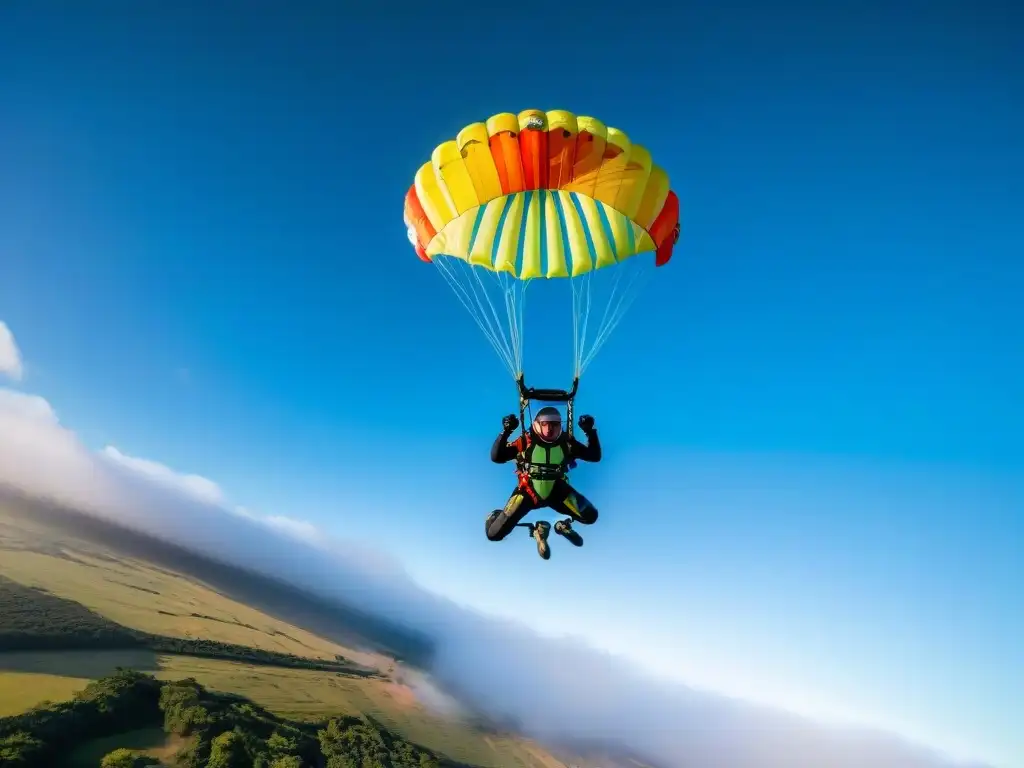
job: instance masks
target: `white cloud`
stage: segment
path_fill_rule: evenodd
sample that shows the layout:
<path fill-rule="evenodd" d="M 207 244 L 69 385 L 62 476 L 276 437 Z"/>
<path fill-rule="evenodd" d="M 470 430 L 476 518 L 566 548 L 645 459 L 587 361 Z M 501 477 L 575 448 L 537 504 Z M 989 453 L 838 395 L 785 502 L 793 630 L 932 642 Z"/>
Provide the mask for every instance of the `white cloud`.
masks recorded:
<path fill-rule="evenodd" d="M 277 515 L 271 516 L 261 516 L 242 506 L 235 506 L 233 512 L 254 521 L 258 522 L 298 540 L 318 547 L 324 544 L 323 535 L 316 526 L 310 522 Z"/>
<path fill-rule="evenodd" d="M 229 504 L 217 483 L 198 475 L 179 473 L 157 462 L 128 456 L 111 446 L 93 454 L 63 425 L 43 398 L 0 389 L 0 482 L 32 495 L 58 499 L 76 508 L 155 535 L 232 564 L 255 569 L 317 593 L 425 632 L 438 644 L 431 682 L 419 680 L 417 687 L 431 702 L 445 701 L 435 684 L 473 707 L 496 718 L 513 718 L 529 733 L 543 739 L 607 739 L 626 744 L 663 766 L 699 765 L 732 768 L 948 768 L 949 762 L 883 734 L 821 726 L 783 713 L 669 683 L 643 673 L 621 659 L 589 647 L 578 639 L 543 638 L 525 626 L 472 612 L 422 589 L 407 576 L 401 565 L 363 545 L 331 538 L 307 522 L 283 516 L 264 516 Z"/>
<path fill-rule="evenodd" d="M 0 483 L 39 496 L 92 509 L 101 509 L 115 502 L 116 495 L 97 471 L 97 462 L 83 448 L 75 435 L 60 424 L 56 414 L 47 401 L 37 396 L 0 388 Z"/>
<path fill-rule="evenodd" d="M 5 416 L 12 419 L 23 419 L 26 424 L 39 424 L 49 426 L 58 426 L 58 420 L 57 415 L 47 400 L 39 396 L 3 388 L 0 392 L 0 416 Z"/>
<path fill-rule="evenodd" d="M 0 373 L 16 381 L 20 381 L 24 372 L 24 367 L 20 351 L 17 345 L 13 334 L 5 322 L 0 321 Z"/>
<path fill-rule="evenodd" d="M 158 462 L 129 456 L 112 446 L 106 446 L 101 454 L 111 461 L 135 472 L 172 491 L 176 491 L 209 504 L 222 504 L 225 496 L 218 484 L 200 475 L 180 473 Z"/>

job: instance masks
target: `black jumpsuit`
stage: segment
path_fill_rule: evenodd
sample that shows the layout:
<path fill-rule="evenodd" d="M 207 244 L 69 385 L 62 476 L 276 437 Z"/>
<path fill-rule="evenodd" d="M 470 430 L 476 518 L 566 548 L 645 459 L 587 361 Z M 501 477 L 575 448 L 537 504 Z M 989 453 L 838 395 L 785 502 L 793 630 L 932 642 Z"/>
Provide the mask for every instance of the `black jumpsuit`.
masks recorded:
<path fill-rule="evenodd" d="M 561 466 L 561 476 L 556 479 L 551 492 L 545 500 L 531 493 L 521 482 L 510 496 L 503 510 L 496 511 L 487 519 L 486 536 L 494 542 L 505 538 L 526 515 L 539 508 L 551 508 L 570 517 L 575 522 L 588 525 L 597 521 L 598 511 L 590 501 L 571 486 L 564 477 L 565 469 L 570 462 L 577 459 L 590 462 L 600 462 L 602 454 L 600 442 L 596 430 L 590 430 L 587 445 L 564 433 L 551 446 L 560 445 L 565 456 Z M 496 463 L 506 463 L 513 460 L 526 447 L 524 435 L 511 442 L 507 442 L 510 432 L 501 432 L 491 447 L 491 460 Z M 532 430 L 527 443 L 546 445 Z"/>

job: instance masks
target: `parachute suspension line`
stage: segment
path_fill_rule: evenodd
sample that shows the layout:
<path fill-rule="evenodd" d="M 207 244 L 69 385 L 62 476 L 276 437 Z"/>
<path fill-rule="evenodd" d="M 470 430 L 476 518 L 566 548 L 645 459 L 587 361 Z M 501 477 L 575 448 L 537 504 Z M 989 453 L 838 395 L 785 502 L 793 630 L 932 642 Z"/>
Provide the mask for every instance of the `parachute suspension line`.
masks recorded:
<path fill-rule="evenodd" d="M 590 323 L 590 317 L 593 304 L 593 287 L 594 271 L 592 270 L 584 276 L 584 282 L 585 308 L 581 333 L 581 357 L 586 350 L 586 342 L 588 330 Z M 577 365 L 579 374 L 582 375 L 583 371 L 582 361 L 578 361 Z"/>
<path fill-rule="evenodd" d="M 581 351 L 582 341 L 580 333 L 580 325 L 579 296 L 576 285 L 576 280 L 575 276 L 570 276 L 569 281 L 571 293 L 572 303 L 573 341 L 573 372 L 574 378 L 578 378 L 579 374 L 580 364 L 582 357 Z"/>
<path fill-rule="evenodd" d="M 464 307 L 476 323 L 498 356 L 514 378 L 516 374 L 516 367 L 503 334 L 501 337 L 484 310 L 483 303 L 473 281 L 467 280 L 463 284 L 456 271 L 460 268 L 451 262 L 463 262 L 465 270 L 475 269 L 461 260 L 438 255 L 432 261 Z M 491 305 L 493 315 L 493 307 L 483 288 L 487 303 Z"/>
<path fill-rule="evenodd" d="M 495 331 L 487 317 L 482 313 L 482 305 L 471 283 L 468 287 L 460 282 L 454 268 L 442 257 L 434 260 L 442 274 L 446 279 L 460 301 L 477 324 L 501 360 L 509 367 L 509 363 Z"/>
<path fill-rule="evenodd" d="M 570 277 L 569 279 L 572 296 L 572 307 L 574 342 L 574 378 L 579 378 L 583 371 L 583 361 L 585 357 L 587 331 L 592 303 L 591 281 L 593 272 L 589 270 L 582 278 Z M 577 282 L 582 283 L 582 287 L 577 287 Z"/>
<path fill-rule="evenodd" d="M 639 294 L 654 267 L 647 268 L 642 259 L 643 253 L 631 257 L 631 264 L 620 263 L 612 269 L 602 270 L 601 278 L 612 275 L 609 296 L 602 302 L 595 302 L 594 291 L 594 268 L 579 277 L 569 278 L 572 295 L 575 377 L 580 378 L 620 323 Z M 593 340 L 588 348 L 587 340 L 589 335 L 591 315 L 595 303 L 603 303 L 604 308 L 600 322 L 595 322 L 596 329 Z"/>
<path fill-rule="evenodd" d="M 433 262 L 514 379 L 522 374 L 524 364 L 526 291 L 532 279 L 520 280 L 504 272 L 473 265 L 461 258 L 437 256 Z M 648 269 L 643 254 L 637 254 L 612 268 L 602 269 L 596 278 L 592 269 L 580 276 L 568 278 L 572 300 L 574 377 L 579 380 L 627 313 L 653 269 Z M 603 310 L 600 322 L 590 315 L 602 306 Z M 610 284 L 610 295 L 605 299 L 604 280 Z M 495 291 L 500 292 L 500 298 L 491 294 Z M 499 309 L 504 303 L 504 313 Z M 594 287 L 596 280 L 600 290 Z M 596 290 L 600 300 L 594 294 Z"/>
<path fill-rule="evenodd" d="M 627 265 L 634 268 L 621 295 L 616 299 L 620 283 L 624 280 L 624 270 L 620 268 L 617 272 L 612 294 L 606 307 L 597 336 L 591 349 L 584 359 L 580 371 L 581 375 L 589 365 L 614 331 L 640 293 L 643 286 L 652 273 L 653 267 L 644 268 L 638 267 L 637 263 L 643 254 L 631 257 L 635 264 Z"/>
<path fill-rule="evenodd" d="M 529 278 L 523 283 L 521 296 L 517 306 L 518 314 L 517 325 L 520 335 L 520 368 L 519 373 L 523 373 L 523 367 L 525 364 L 525 336 L 526 330 L 525 326 L 526 314 L 526 291 L 532 283 L 533 278 Z M 511 280 L 513 287 L 517 286 L 519 281 L 515 280 Z"/>
<path fill-rule="evenodd" d="M 480 271 L 467 263 L 467 266 L 487 303 L 495 327 L 502 327 L 497 311 L 489 293 L 481 278 Z M 514 335 L 510 326 L 507 333 L 495 334 L 502 346 L 504 353 L 503 357 L 513 377 L 517 375 L 515 360 L 516 356 L 511 347 L 510 338 Z M 506 312 L 506 319 L 511 321 Z M 502 285 L 499 280 L 498 285 Z"/>
<path fill-rule="evenodd" d="M 579 315 L 577 305 L 577 297 L 575 285 L 575 278 L 571 275 L 569 279 L 572 301 L 573 342 L 573 366 L 574 378 L 578 378 L 581 357 L 580 352 L 579 323 Z"/>
<path fill-rule="evenodd" d="M 521 292 L 517 295 L 517 287 L 521 281 L 509 278 L 510 290 L 513 301 L 513 315 L 515 319 L 516 337 L 518 348 L 518 367 L 517 374 L 523 374 L 525 341 L 525 320 L 526 292 L 532 281 L 532 277 L 522 282 Z"/>
<path fill-rule="evenodd" d="M 614 301 L 623 277 L 623 268 L 621 267 L 615 270 L 610 294 L 604 303 L 604 310 L 594 341 L 592 348 L 581 353 L 581 359 L 579 363 L 580 376 L 594 356 L 593 350 L 601 343 L 606 334 L 609 310 Z M 590 299 L 592 287 L 593 271 L 586 273 L 590 280 L 587 284 L 588 300 L 587 317 L 589 321 L 589 313 L 591 308 Z"/>
<path fill-rule="evenodd" d="M 512 358 L 516 369 L 515 377 L 523 372 L 523 363 L 525 328 L 525 316 L 524 312 L 526 296 L 526 291 L 532 278 L 523 281 L 517 280 L 502 272 L 493 272 L 493 277 L 503 292 L 506 309 Z M 522 284 L 521 291 L 517 290 L 518 283 Z"/>

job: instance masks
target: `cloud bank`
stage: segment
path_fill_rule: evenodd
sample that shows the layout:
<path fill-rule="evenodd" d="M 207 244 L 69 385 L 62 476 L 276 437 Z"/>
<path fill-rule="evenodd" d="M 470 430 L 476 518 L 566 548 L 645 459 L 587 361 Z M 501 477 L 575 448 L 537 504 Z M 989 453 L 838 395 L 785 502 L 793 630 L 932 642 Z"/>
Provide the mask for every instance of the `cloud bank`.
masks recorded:
<path fill-rule="evenodd" d="M 581 644 L 579 640 L 544 638 L 522 625 L 478 614 L 418 587 L 396 561 L 358 543 L 330 538 L 307 522 L 233 507 L 215 482 L 197 475 L 179 473 L 157 462 L 128 456 L 112 446 L 93 453 L 60 420 L 46 399 L 0 387 L 0 484 L 154 535 L 233 565 L 253 568 L 307 590 L 419 630 L 435 640 L 437 651 L 430 673 L 437 684 L 466 705 L 498 721 L 514 722 L 520 730 L 552 745 L 566 742 L 619 745 L 665 768 L 952 768 L 954 762 L 883 733 L 823 726 L 794 716 L 658 680 L 624 661 Z M 425 681 L 416 688 L 437 706 L 455 706 Z"/>
<path fill-rule="evenodd" d="M 4 322 L 0 321 L 0 373 L 15 381 L 20 381 L 23 375 L 23 364 L 20 351 L 10 330 Z"/>

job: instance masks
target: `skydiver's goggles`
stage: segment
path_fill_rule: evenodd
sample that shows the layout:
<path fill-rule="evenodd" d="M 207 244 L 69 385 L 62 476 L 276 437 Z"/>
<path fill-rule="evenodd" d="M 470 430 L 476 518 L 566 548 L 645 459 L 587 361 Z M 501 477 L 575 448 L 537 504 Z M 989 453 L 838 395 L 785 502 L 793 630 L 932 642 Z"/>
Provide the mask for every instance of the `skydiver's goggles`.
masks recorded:
<path fill-rule="evenodd" d="M 560 413 L 546 413 L 544 414 L 540 414 L 534 418 L 534 424 L 553 424 L 561 427 L 562 419 Z"/>
<path fill-rule="evenodd" d="M 556 412 L 553 413 L 549 412 L 536 415 L 538 416 L 534 418 L 534 425 L 538 428 L 544 424 L 548 424 L 554 427 L 555 436 L 561 433 L 562 425 L 562 418 L 560 413 Z"/>

